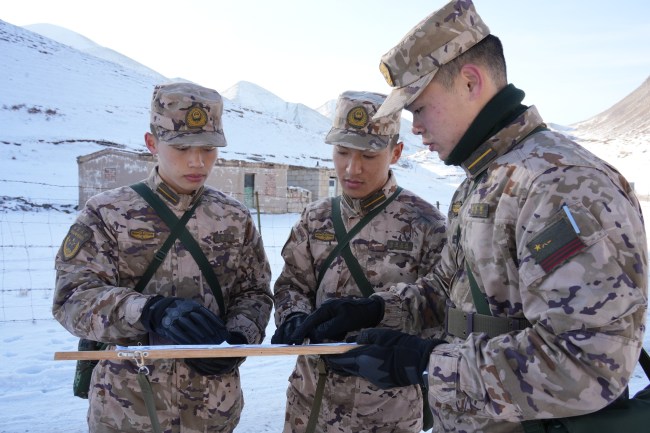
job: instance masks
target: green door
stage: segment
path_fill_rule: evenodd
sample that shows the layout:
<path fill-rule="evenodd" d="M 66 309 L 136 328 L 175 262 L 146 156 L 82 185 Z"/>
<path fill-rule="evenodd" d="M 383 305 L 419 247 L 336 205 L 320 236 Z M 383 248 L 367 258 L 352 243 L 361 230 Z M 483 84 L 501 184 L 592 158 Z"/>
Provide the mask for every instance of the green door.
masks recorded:
<path fill-rule="evenodd" d="M 254 180 L 255 174 L 245 174 L 244 183 L 244 204 L 250 209 L 255 208 L 254 195 Z"/>

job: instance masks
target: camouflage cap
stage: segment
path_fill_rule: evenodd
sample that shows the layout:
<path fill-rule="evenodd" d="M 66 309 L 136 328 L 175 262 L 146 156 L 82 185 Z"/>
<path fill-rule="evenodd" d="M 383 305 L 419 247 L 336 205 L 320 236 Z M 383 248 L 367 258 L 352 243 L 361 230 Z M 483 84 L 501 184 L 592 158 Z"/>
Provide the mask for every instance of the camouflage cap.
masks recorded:
<path fill-rule="evenodd" d="M 157 85 L 154 90 L 151 106 L 151 115 L 150 119 L 152 131 L 155 131 L 160 141 L 169 144 L 179 144 L 191 146 L 202 146 L 209 145 L 223 147 L 227 145 L 222 125 L 223 101 L 221 96 L 217 91 L 194 84 L 185 82 Z"/>
<path fill-rule="evenodd" d="M 372 118 L 386 98 L 383 94 L 368 92 L 346 91 L 340 95 L 337 101 L 335 114 L 332 127 L 325 139 L 325 143 L 367 151 L 372 150 L 378 151 L 383 149 L 393 142 L 397 142 L 399 135 L 401 110 L 383 118 Z"/>
<path fill-rule="evenodd" d="M 394 88 L 375 116 L 386 116 L 411 104 L 431 81 L 440 66 L 454 59 L 490 34 L 490 30 L 477 13 L 471 0 L 454 0 L 427 17 L 407 33 L 397 45 L 381 57 L 380 70 L 389 85 Z"/>

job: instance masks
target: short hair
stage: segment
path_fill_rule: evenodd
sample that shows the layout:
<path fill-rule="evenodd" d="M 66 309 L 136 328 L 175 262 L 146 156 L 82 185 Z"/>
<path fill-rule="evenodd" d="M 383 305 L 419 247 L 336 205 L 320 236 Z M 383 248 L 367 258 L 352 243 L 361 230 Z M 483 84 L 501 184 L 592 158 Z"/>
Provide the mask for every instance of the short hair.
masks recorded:
<path fill-rule="evenodd" d="M 502 44 L 499 38 L 493 35 L 489 35 L 462 54 L 440 67 L 434 77 L 437 82 L 447 89 L 451 88 L 454 80 L 464 65 L 471 63 L 486 67 L 493 80 L 499 89 L 507 86 L 507 78 L 506 63 Z"/>

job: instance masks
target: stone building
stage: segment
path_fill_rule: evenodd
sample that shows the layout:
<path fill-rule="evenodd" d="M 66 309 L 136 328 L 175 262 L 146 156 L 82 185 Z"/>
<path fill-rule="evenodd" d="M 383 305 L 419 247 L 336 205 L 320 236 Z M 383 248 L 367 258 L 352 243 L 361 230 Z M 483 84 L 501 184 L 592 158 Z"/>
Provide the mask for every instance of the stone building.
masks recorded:
<path fill-rule="evenodd" d="M 237 199 L 251 209 L 258 209 L 262 213 L 278 213 L 301 212 L 307 203 L 325 197 L 330 197 L 340 194 L 340 189 L 333 169 L 320 167 L 310 168 L 274 163 L 219 159 L 206 183 Z M 155 162 L 155 157 L 148 153 L 141 153 L 110 148 L 77 157 L 79 180 L 79 207 L 83 206 L 90 196 L 106 190 L 135 183 L 147 177 Z"/>

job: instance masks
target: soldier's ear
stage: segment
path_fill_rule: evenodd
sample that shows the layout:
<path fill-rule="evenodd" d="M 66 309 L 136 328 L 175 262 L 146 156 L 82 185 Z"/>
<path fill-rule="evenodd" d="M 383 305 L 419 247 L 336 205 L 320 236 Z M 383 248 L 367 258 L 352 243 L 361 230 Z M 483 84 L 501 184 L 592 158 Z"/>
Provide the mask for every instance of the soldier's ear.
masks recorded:
<path fill-rule="evenodd" d="M 150 132 L 146 132 L 144 136 L 146 146 L 150 152 L 155 156 L 158 152 L 157 144 L 157 140 L 155 136 L 151 133 Z"/>
<path fill-rule="evenodd" d="M 401 141 L 397 143 L 391 148 L 391 164 L 394 164 L 398 162 L 401 156 L 403 149 L 404 145 Z"/>
<path fill-rule="evenodd" d="M 478 100 L 482 98 L 485 92 L 485 84 L 486 74 L 482 68 L 472 63 L 469 63 L 462 66 L 459 76 L 460 83 L 465 87 L 468 96 L 470 100 Z"/>

